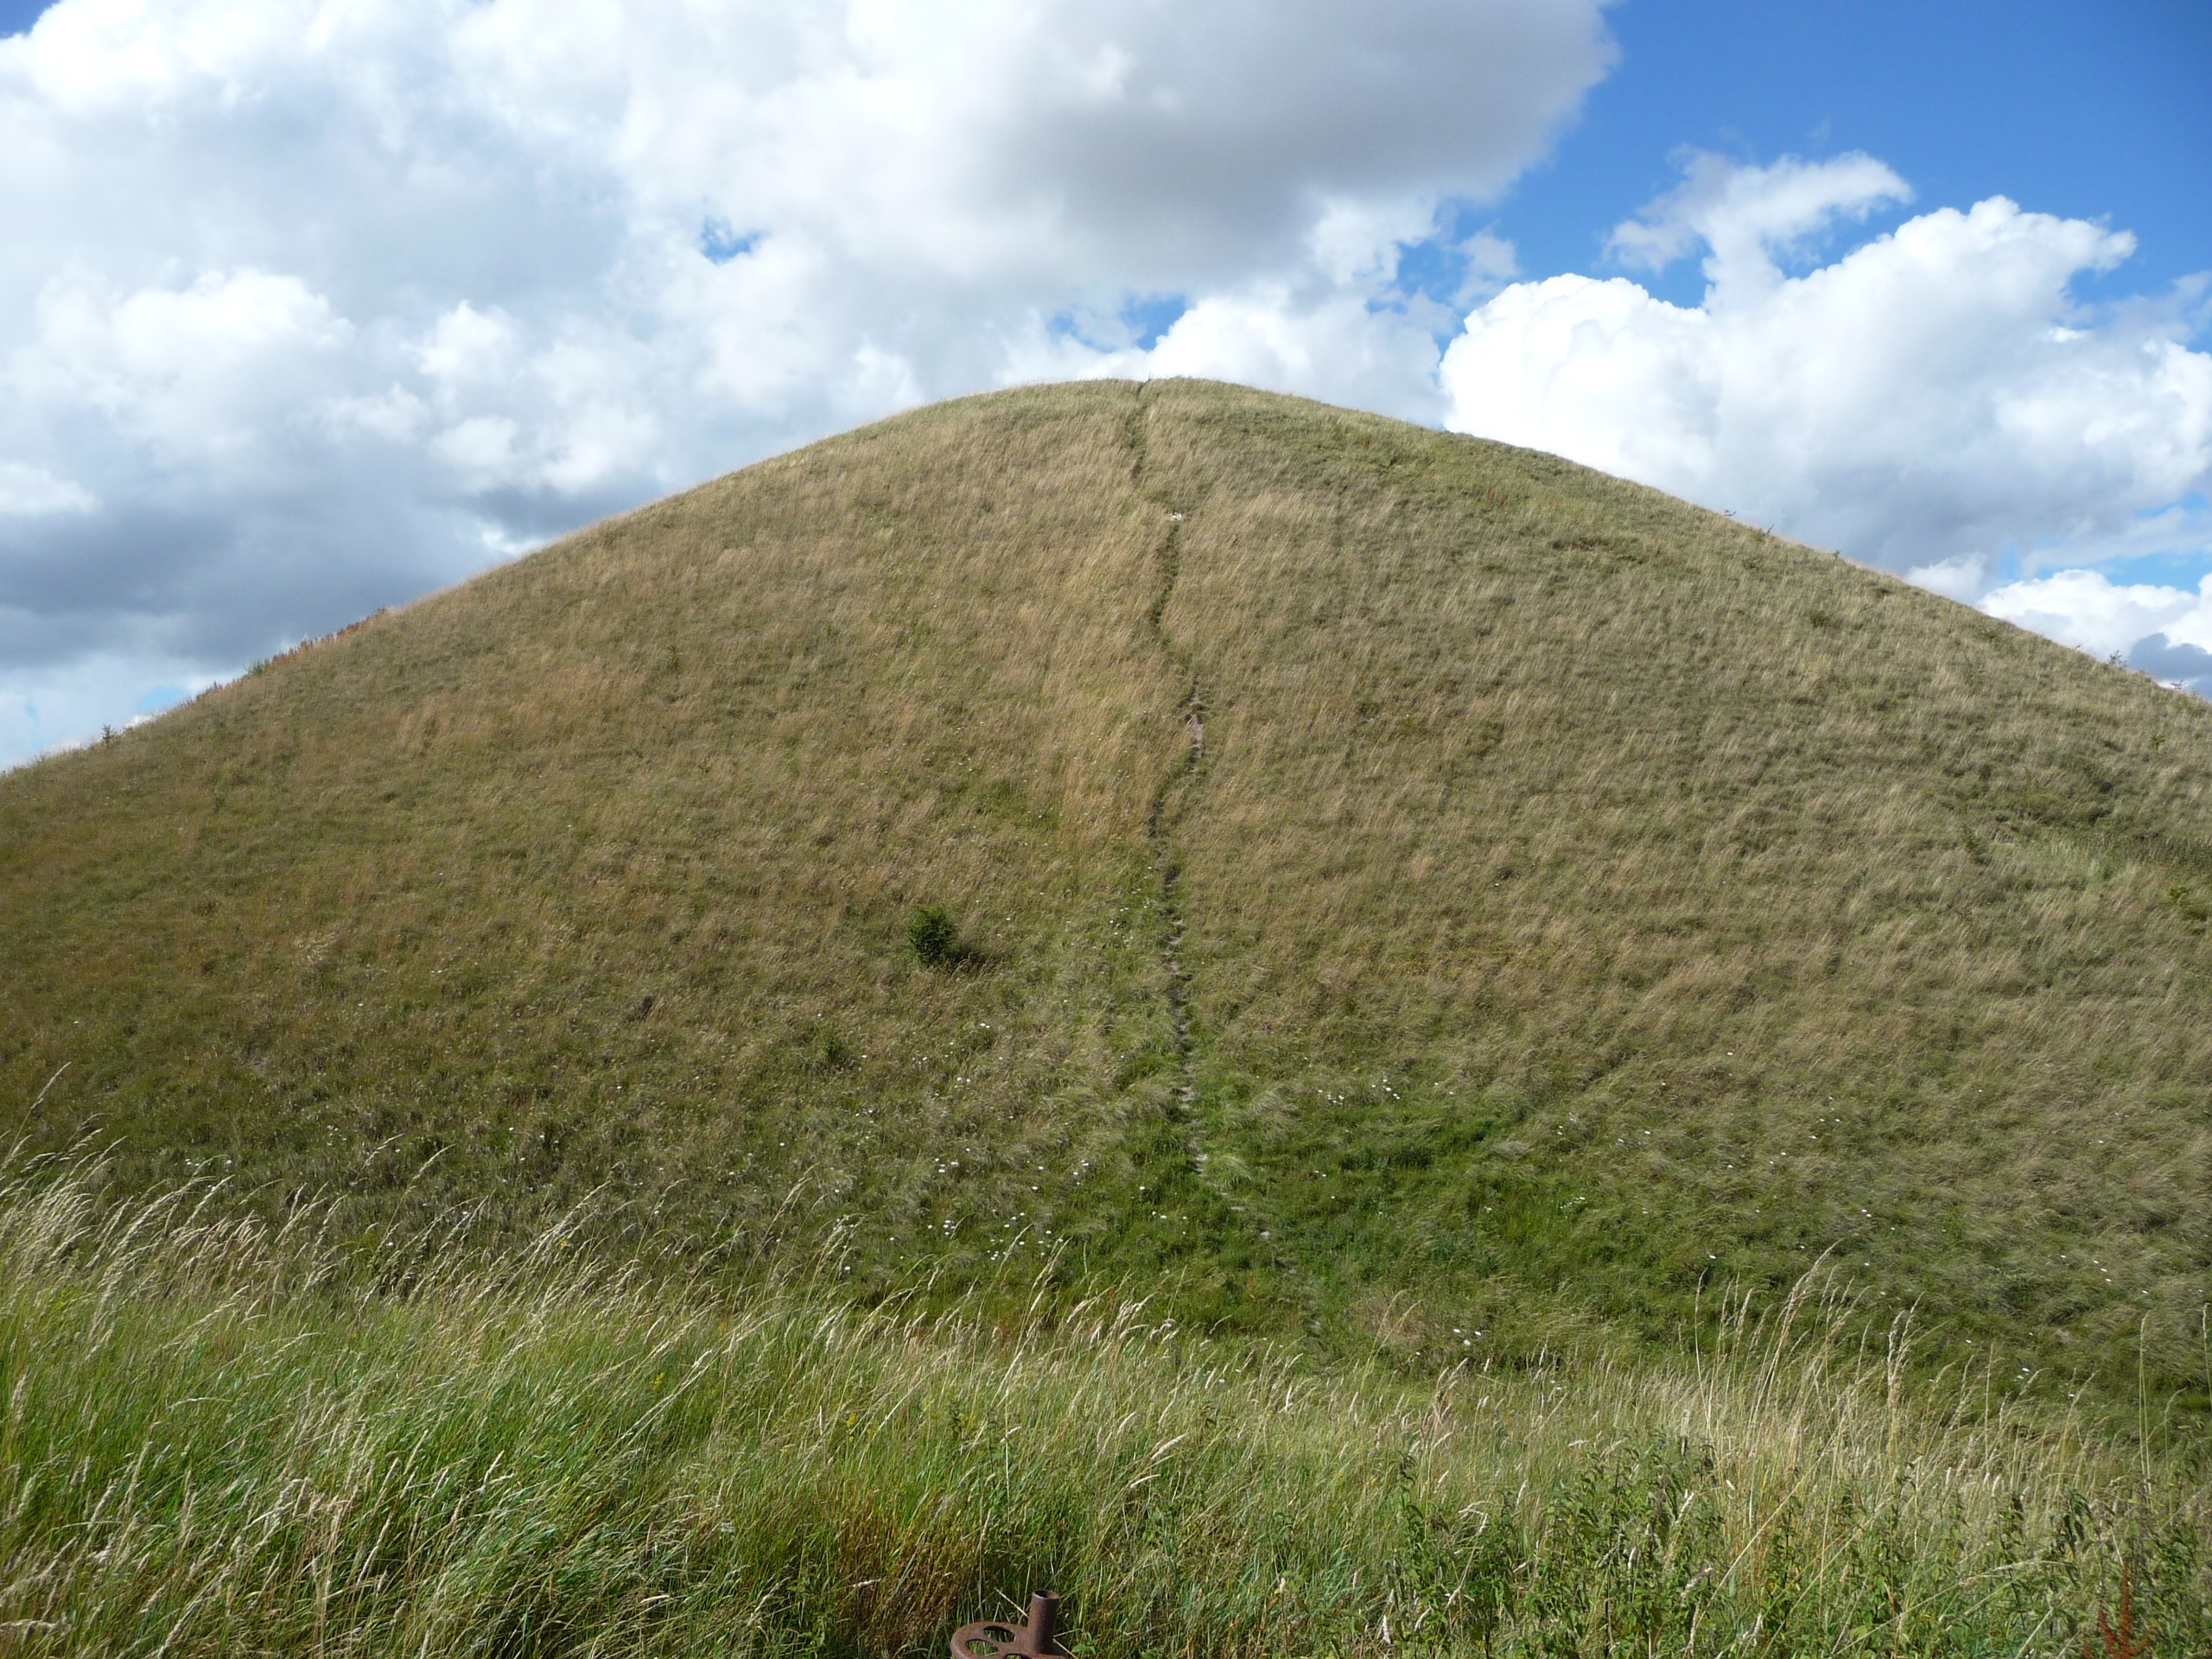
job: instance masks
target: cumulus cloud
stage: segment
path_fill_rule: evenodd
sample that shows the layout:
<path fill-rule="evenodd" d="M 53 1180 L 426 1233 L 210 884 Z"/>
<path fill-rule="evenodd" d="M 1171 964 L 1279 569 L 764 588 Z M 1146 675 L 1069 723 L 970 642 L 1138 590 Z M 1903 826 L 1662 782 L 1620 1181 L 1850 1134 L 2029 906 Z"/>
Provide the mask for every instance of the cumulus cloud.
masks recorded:
<path fill-rule="evenodd" d="M 2101 572 L 2076 569 L 1999 585 L 1982 597 L 1981 607 L 1990 613 L 2096 655 L 2119 659 L 2165 683 L 2212 698 L 2212 575 L 2206 576 L 2194 591 L 2161 584 L 2115 584 Z"/>
<path fill-rule="evenodd" d="M 1732 296 L 1770 287 L 1780 275 L 1774 260 L 1795 251 L 1843 219 L 1863 221 L 1877 207 L 1910 200 L 1911 188 L 1884 163 L 1860 153 L 1816 164 L 1789 158 L 1769 168 L 1743 167 L 1713 154 L 1691 156 L 1682 184 L 1611 232 L 1608 250 L 1630 267 L 1662 271 L 1702 245 L 1708 251 L 1704 268 L 1709 282 Z"/>
<path fill-rule="evenodd" d="M 2126 658 L 2128 665 L 2154 677 L 2169 686 L 2191 690 L 2199 696 L 2212 698 L 2212 652 L 2198 645 L 2176 642 L 2162 632 L 2150 634 L 2136 643 Z"/>
<path fill-rule="evenodd" d="M 1625 263 L 1658 268 L 1702 247 L 1707 286 L 1700 305 L 1673 306 L 1629 279 L 1567 276 L 1510 286 L 1471 314 L 1440 372 L 1453 428 L 1549 449 L 1891 568 L 1964 600 L 1980 598 L 2007 553 L 2032 570 L 2126 555 L 2202 552 L 2212 544 L 2201 495 L 2212 478 L 2212 356 L 2189 346 L 2203 319 L 2201 287 L 2165 300 L 2094 311 L 2073 297 L 2075 279 L 2115 268 L 2134 246 L 2125 232 L 2026 211 L 2004 198 L 1923 213 L 1821 264 L 1812 257 L 1838 226 L 1909 198 L 1904 181 L 1871 157 L 1755 168 L 1695 157 L 1681 188 L 1613 233 L 1613 253 Z M 2055 578 L 2001 601 L 2058 638 L 2108 632 L 2088 583 Z M 2163 625 L 2152 620 L 2113 649 Z"/>
<path fill-rule="evenodd" d="M 151 677 L 222 670 L 637 499 L 907 404 L 1044 372 L 1103 372 L 1142 343 L 1133 303 L 1182 310 L 1170 356 L 1433 416 L 1434 320 L 1366 304 L 1390 280 L 1397 241 L 1431 234 L 1440 202 L 1491 200 L 1529 164 L 1613 60 L 1599 0 L 64 0 L 0 48 L 0 670 L 58 688 L 41 706 L 92 715 L 87 664 L 105 664 L 124 715 Z"/>
<path fill-rule="evenodd" d="M 2196 592 L 2155 584 L 2116 585 L 2101 572 L 2072 569 L 2047 576 L 2006 583 L 1990 591 L 1982 601 L 1983 608 L 1993 615 L 2101 656 L 2122 653 L 2154 633 L 2165 638 L 2170 645 L 2212 646 L 2212 575 Z"/>
<path fill-rule="evenodd" d="M 1361 238 L 1356 258 L 1345 251 L 1353 243 L 1340 224 L 1326 220 L 1316 230 L 1312 262 L 1290 276 L 1266 276 L 1188 303 L 1148 346 L 1101 337 L 1105 330 L 1083 329 L 1032 336 L 1012 358 L 1014 378 L 1035 380 L 1109 375 L 1137 378 L 1200 376 L 1254 385 L 1380 411 L 1431 424 L 1440 423 L 1446 407 L 1435 379 L 1440 334 L 1456 326 L 1458 315 L 1439 302 L 1392 291 L 1388 304 L 1377 302 L 1395 279 L 1401 247 L 1388 227 L 1370 227 L 1373 239 Z M 1512 257 L 1510 248 L 1480 235 L 1456 250 L 1471 283 Z"/>
<path fill-rule="evenodd" d="M 1694 157 L 1680 186 L 1613 233 L 1611 257 L 1637 272 L 1703 251 L 1704 302 L 1669 307 L 1626 277 L 1520 281 L 1514 251 L 1467 216 L 1522 175 L 1614 60 L 1600 0 L 59 0 L 29 34 L 0 45 L 0 764 L 623 506 L 902 405 L 1016 380 L 1107 373 L 1220 375 L 1536 444 L 1737 511 L 1979 599 L 2007 549 L 2035 581 L 2058 564 L 2204 546 L 2212 436 L 2212 359 L 2190 347 L 2203 295 L 2092 313 L 2069 285 L 2126 257 L 2125 233 L 1992 202 L 1929 213 L 1860 247 L 1831 245 L 1910 193 L 1872 157 L 1746 168 Z"/>
<path fill-rule="evenodd" d="M 37 467 L 14 461 L 0 462 L 0 516 L 36 517 L 60 513 L 90 512 L 97 505 L 92 497 L 78 484 L 58 477 Z"/>

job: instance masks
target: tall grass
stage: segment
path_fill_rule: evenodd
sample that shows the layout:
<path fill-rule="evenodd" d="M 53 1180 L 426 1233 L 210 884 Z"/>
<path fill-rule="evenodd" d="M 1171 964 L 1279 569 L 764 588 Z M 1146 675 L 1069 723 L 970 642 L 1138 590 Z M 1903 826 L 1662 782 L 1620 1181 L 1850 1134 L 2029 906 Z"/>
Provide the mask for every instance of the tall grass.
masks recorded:
<path fill-rule="evenodd" d="M 939 1650 L 949 1627 L 1056 1585 L 1078 1656 L 1349 1653 L 2065 1655 L 2122 1596 L 2161 1659 L 2204 1653 L 2209 1643 L 2206 1491 L 2148 1452 L 2083 1433 L 2031 1433 L 1998 1412 L 1931 1410 L 1904 1382 L 1896 1353 L 1855 1348 L 1815 1275 L 1770 1309 L 1736 1306 L 1717 1345 L 1674 1365 L 1453 1367 L 1418 1389 L 1376 1373 L 1319 1373 L 1275 1351 L 1200 1340 L 1135 1301 L 1035 1302 L 1019 1321 L 842 1305 L 817 1276 L 728 1298 L 607 1267 L 556 1225 L 514 1256 L 472 1255 L 437 1232 L 363 1251 L 318 1236 L 313 1211 L 281 1234 L 243 1216 L 213 1187 L 104 1204 L 81 1166 L 17 1168 L 0 1199 L 0 1651 L 27 1654 L 919 1654 Z"/>

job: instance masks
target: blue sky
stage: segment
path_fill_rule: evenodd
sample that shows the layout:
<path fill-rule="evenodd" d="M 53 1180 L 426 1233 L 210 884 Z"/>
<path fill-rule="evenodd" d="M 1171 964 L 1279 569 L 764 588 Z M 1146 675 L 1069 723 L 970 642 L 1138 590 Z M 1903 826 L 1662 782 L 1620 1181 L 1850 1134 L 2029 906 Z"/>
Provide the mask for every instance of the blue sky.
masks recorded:
<path fill-rule="evenodd" d="M 2212 7 L 2199 0 L 1899 3 L 1899 0 L 1629 0 L 1608 14 L 1623 53 L 1619 68 L 1595 89 L 1554 157 L 1531 168 L 1496 216 L 1532 273 L 1586 270 L 1600 256 L 1606 232 L 1670 183 L 1669 154 L 1688 145 L 1757 161 L 1865 150 L 1897 168 L 1927 203 L 1967 204 L 2001 194 L 2043 213 L 2113 222 L 2136 233 L 2139 251 L 2113 281 L 2126 292 L 2212 269 Z M 1666 297 L 1694 302 L 1698 284 L 1692 269 L 1666 284 Z"/>
<path fill-rule="evenodd" d="M 2120 0 L 2106 4 L 2014 0 L 2003 4 L 1810 0 L 1783 6 L 1751 0 L 1629 0 L 1609 14 L 1622 54 L 1619 67 L 1591 93 L 1572 131 L 1489 218 L 1532 274 L 1605 268 L 1605 233 L 1669 185 L 1669 156 L 1685 145 L 1756 162 L 1863 150 L 1888 162 L 1916 189 L 1916 201 L 1872 214 L 1864 231 L 1886 231 L 1927 203 L 1962 205 L 2003 194 L 2041 213 L 2106 222 L 2133 233 L 2136 251 L 2113 270 L 2077 276 L 2073 292 L 2083 300 L 2122 299 L 2212 270 L 2212 6 L 2197 0 Z M 2212 563 L 2201 549 L 2097 562 L 2112 581 L 2196 586 Z M 1705 283 L 1695 263 L 1686 261 L 1643 281 L 1654 293 L 1683 306 L 1696 303 Z M 1999 556 L 2001 573 L 2021 574 L 2016 553 Z"/>
<path fill-rule="evenodd" d="M 1553 450 L 1772 525 L 2074 644 L 2212 687 L 2212 7 L 2201 0 L 1948 6 L 1638 0 L 736 0 L 709 9 L 670 0 L 67 0 L 0 3 L 0 766 L 124 723 L 299 640 L 457 579 L 608 512 L 902 406 L 1026 379 L 1193 373 L 1240 380 Z"/>

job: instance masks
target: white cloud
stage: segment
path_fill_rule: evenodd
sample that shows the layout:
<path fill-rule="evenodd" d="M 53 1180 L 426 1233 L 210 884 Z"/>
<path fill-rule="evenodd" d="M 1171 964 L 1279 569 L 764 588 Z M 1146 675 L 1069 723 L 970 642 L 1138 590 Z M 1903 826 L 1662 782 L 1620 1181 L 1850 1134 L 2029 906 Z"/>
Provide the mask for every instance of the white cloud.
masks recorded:
<path fill-rule="evenodd" d="M 2099 572 L 2077 569 L 2005 584 L 1990 591 L 1980 602 L 1988 613 L 2099 655 L 2123 654 L 2151 634 L 2164 634 L 2169 643 L 2212 650 L 2212 576 L 2206 577 L 2196 592 L 2155 584 L 2117 585 Z"/>
<path fill-rule="evenodd" d="M 1376 309 L 1368 289 L 1311 280 L 1301 283 L 1274 280 L 1204 297 L 1186 308 L 1150 347 L 1102 351 L 1073 338 L 1033 335 L 1014 361 L 1014 379 L 1035 380 L 1090 377 L 1159 378 L 1192 375 L 1262 386 L 1435 424 L 1446 408 L 1435 385 L 1437 308 L 1414 302 L 1397 309 Z"/>
<path fill-rule="evenodd" d="M 452 399 L 480 386 L 500 385 L 510 378 L 523 346 L 514 321 L 499 310 L 483 313 L 464 300 L 439 318 L 415 355 L 423 373 L 446 399 Z"/>
<path fill-rule="evenodd" d="M 2126 235 L 1993 202 L 1929 213 L 1836 258 L 1821 239 L 1910 194 L 1870 157 L 1751 169 L 1694 160 L 1681 186 L 1614 234 L 1613 255 L 1633 268 L 1706 250 L 1705 302 L 1674 308 L 1626 279 L 1522 282 L 1509 244 L 1444 230 L 1525 170 L 1614 57 L 1597 0 L 60 0 L 28 35 L 0 43 L 0 678 L 45 709 L 118 724 L 143 689 L 242 664 L 616 508 L 901 405 L 1015 380 L 1099 373 L 1220 375 L 1539 444 L 1761 519 L 1974 598 L 2007 547 L 2039 569 L 2206 544 L 2212 359 L 2191 349 L 2188 298 L 2091 315 L 2069 301 L 2069 282 L 2126 257 Z M 1420 297 L 1395 281 L 1404 245 L 1434 238 L 1456 270 Z M 0 763 L 32 740 L 0 721 Z"/>
<path fill-rule="evenodd" d="M 1554 451 L 1899 570 L 1960 599 L 1976 598 L 2008 550 L 2029 566 L 2212 548 L 2205 515 L 2190 499 L 2212 483 L 2212 354 L 2190 349 L 2192 290 L 2167 302 L 2093 313 L 2070 296 L 2075 277 L 2113 269 L 2133 249 L 2126 233 L 2025 211 L 2003 198 L 1925 213 L 1827 264 L 1794 274 L 1788 267 L 1839 222 L 1906 198 L 1904 183 L 1870 157 L 1741 168 L 1700 157 L 1682 187 L 1614 234 L 1618 254 L 1659 265 L 1702 245 L 1708 289 L 1697 307 L 1672 306 L 1627 279 L 1567 276 L 1510 287 L 1472 313 L 1441 369 L 1454 428 Z M 2086 586 L 2037 588 L 2037 618 L 2078 601 L 2080 629 L 2102 628 Z"/>
<path fill-rule="evenodd" d="M 351 327 L 297 277 L 254 270 L 205 272 L 184 287 L 150 286 L 118 296 L 86 271 L 72 269 L 48 283 L 37 298 L 33 336 L 18 347 L 10 367 L 10 389 L 51 410 L 96 414 L 115 435 L 171 463 L 203 464 L 263 445 L 293 413 L 338 384 Z"/>
<path fill-rule="evenodd" d="M 1907 582 L 1963 603 L 1974 603 L 1986 586 L 1986 559 L 1969 556 L 1955 557 L 1926 565 L 1911 567 L 1904 572 Z"/>
<path fill-rule="evenodd" d="M 607 511 L 902 404 L 1050 371 L 1098 372 L 1117 342 L 1084 346 L 1056 318 L 1115 318 L 1132 298 L 1178 295 L 1192 302 L 1160 360 L 1246 367 L 1248 377 L 1434 415 L 1433 316 L 1369 308 L 1405 238 L 1427 235 L 1439 202 L 1491 199 L 1532 161 L 1613 59 L 1598 0 L 60 0 L 29 34 L 0 45 L 0 669 L 61 675 L 124 650 L 231 667 Z M 1467 261 L 1500 276 L 1511 261 L 1493 242 Z"/>
<path fill-rule="evenodd" d="M 0 461 L 0 516 L 32 517 L 65 513 L 82 514 L 93 511 L 98 503 L 82 486 L 36 466 L 14 461 Z"/>
<path fill-rule="evenodd" d="M 1700 153 L 1690 157 L 1683 183 L 1611 232 L 1608 247 L 1624 264 L 1662 271 L 1700 245 L 1709 250 L 1704 269 L 1709 282 L 1732 298 L 1764 289 L 1780 275 L 1773 261 L 1797 251 L 1841 218 L 1862 220 L 1878 207 L 1911 200 L 1910 188 L 1885 164 L 1859 153 L 1817 164 L 1789 158 L 1766 168 L 1735 165 L 1717 156 Z"/>
<path fill-rule="evenodd" d="M 0 753 L 27 757 L 73 747 L 100 736 L 104 728 L 118 731 L 207 689 L 215 679 L 192 663 L 176 660 L 130 640 L 119 650 L 93 652 L 60 667 L 48 664 L 31 673 L 0 668 Z"/>

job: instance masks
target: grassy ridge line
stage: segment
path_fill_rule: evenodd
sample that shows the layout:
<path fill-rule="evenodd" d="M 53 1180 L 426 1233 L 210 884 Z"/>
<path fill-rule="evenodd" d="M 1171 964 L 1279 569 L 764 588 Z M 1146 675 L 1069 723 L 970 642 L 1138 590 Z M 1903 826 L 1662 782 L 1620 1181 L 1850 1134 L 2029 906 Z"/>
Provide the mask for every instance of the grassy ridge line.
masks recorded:
<path fill-rule="evenodd" d="M 2061 1655 L 2129 1576 L 2138 1624 L 2161 1656 L 2202 1652 L 2212 1637 L 2206 1496 L 2169 1467 L 2082 1434 L 2034 1439 L 1993 1418 L 1931 1417 L 1902 1395 L 1895 1363 L 1835 1348 L 1834 1310 L 1802 1291 L 1765 1321 L 1738 1317 L 1721 1347 L 1680 1366 L 1448 1373 L 1424 1390 L 1371 1376 L 1318 1377 L 1263 1351 L 1197 1342 L 1133 1304 L 1045 1307 L 1016 1329 L 841 1306 L 798 1282 L 717 1301 L 603 1268 L 556 1226 L 520 1257 L 465 1263 L 435 1236 L 388 1248 L 373 1270 L 313 1237 L 311 1217 L 276 1236 L 206 1188 L 109 1208 L 77 1174 L 18 1170 L 0 1210 L 0 1643 L 16 1654 L 919 1654 L 938 1650 L 950 1625 L 1056 1582 L 1079 1656 L 1329 1653 Z"/>

